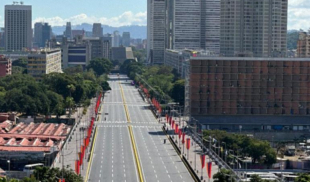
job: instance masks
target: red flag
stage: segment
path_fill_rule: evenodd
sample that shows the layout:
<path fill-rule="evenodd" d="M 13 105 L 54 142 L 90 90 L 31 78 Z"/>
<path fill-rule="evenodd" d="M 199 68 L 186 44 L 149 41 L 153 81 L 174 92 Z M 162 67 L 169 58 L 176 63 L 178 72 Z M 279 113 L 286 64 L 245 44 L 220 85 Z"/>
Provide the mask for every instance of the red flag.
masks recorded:
<path fill-rule="evenodd" d="M 174 129 L 174 126 L 175 122 L 176 121 L 172 120 L 172 129 Z"/>
<path fill-rule="evenodd" d="M 178 124 L 176 124 L 175 127 L 175 134 L 178 134 L 179 130 L 178 128 Z"/>
<path fill-rule="evenodd" d="M 205 155 L 202 155 L 200 156 L 202 168 L 203 169 L 205 165 Z"/>
<path fill-rule="evenodd" d="M 211 177 L 212 167 L 212 162 L 210 162 L 209 161 L 207 170 L 209 179 L 211 179 L 212 175 Z"/>
<path fill-rule="evenodd" d="M 179 139 L 180 139 L 182 134 L 182 130 L 179 130 L 178 135 Z"/>
<path fill-rule="evenodd" d="M 78 159 L 77 165 L 78 163 L 77 168 L 77 173 L 79 176 L 80 172 L 80 161 Z"/>
<path fill-rule="evenodd" d="M 81 166 L 83 162 L 82 152 L 79 152 L 79 166 Z"/>
<path fill-rule="evenodd" d="M 79 174 L 79 161 L 77 159 L 75 162 L 75 170 L 76 174 Z"/>
<path fill-rule="evenodd" d="M 190 138 L 187 138 L 186 141 L 186 147 L 188 151 L 190 148 Z"/>
<path fill-rule="evenodd" d="M 186 143 L 185 142 L 185 133 L 182 133 L 182 144 Z"/>

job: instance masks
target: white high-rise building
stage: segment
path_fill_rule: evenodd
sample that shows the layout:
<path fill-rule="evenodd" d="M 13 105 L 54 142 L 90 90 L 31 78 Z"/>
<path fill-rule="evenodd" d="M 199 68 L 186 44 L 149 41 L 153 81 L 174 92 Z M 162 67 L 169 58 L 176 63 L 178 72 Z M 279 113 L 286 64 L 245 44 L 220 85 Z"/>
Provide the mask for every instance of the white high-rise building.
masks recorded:
<path fill-rule="evenodd" d="M 15 5 L 5 5 L 5 46 L 6 50 L 10 51 L 15 50 L 31 49 L 32 47 L 32 7 L 29 5 L 17 4 L 13 4 Z"/>
<path fill-rule="evenodd" d="M 287 49 L 287 24 L 288 0 L 226 0 L 221 2 L 221 28 L 220 53 L 224 56 L 242 56 L 265 57 L 285 57 Z"/>
<path fill-rule="evenodd" d="M 203 50 L 207 50 L 219 54 L 220 50 L 220 0 L 148 0 L 147 36 L 148 40 L 147 45 L 148 62 L 156 64 L 160 64 L 163 63 L 163 58 L 165 49 L 173 49 L 180 50 L 184 49 Z"/>
<path fill-rule="evenodd" d="M 120 45 L 120 36 L 119 31 L 114 31 L 113 35 L 114 33 L 113 42 L 113 46 L 111 47 L 119 47 Z"/>
<path fill-rule="evenodd" d="M 168 0 L 166 6 L 167 11 L 166 18 L 166 41 L 167 41 L 166 45 L 168 49 L 182 49 L 186 48 L 191 49 L 200 49 L 201 47 L 200 43 L 201 39 L 201 10 L 200 12 L 201 4 L 200 0 Z"/>
<path fill-rule="evenodd" d="M 148 37 L 148 45 L 147 49 L 148 53 L 148 62 L 152 64 L 163 64 L 164 62 L 165 40 L 165 0 L 149 0 L 148 3 L 148 15 L 148 28 L 147 33 Z"/>
<path fill-rule="evenodd" d="M 221 0 L 202 0 L 201 3 L 201 48 L 206 50 L 211 51 L 217 54 L 219 54 L 220 50 L 220 18 L 221 10 L 220 6 Z"/>

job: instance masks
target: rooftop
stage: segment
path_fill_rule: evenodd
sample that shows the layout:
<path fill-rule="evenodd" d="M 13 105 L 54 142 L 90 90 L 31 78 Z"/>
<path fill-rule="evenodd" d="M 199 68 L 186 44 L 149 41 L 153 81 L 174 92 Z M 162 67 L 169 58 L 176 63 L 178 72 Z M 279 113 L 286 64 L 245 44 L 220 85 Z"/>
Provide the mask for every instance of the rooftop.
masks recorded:
<path fill-rule="evenodd" d="M 194 60 L 211 60 L 228 61 L 310 61 L 310 58 L 286 58 L 288 57 L 279 58 L 261 57 L 220 57 L 204 56 L 200 56 L 202 57 L 196 56 L 198 57 L 192 57 L 189 59 Z"/>
<path fill-rule="evenodd" d="M 71 129 L 71 127 L 67 125 L 63 124 L 45 123 L 29 123 L 31 124 L 20 123 L 13 127 L 8 127 L 11 126 L 10 121 L 5 121 L 0 124 L 0 151 L 38 151 L 49 152 L 51 147 L 57 146 L 60 147 L 62 141 L 65 140 Z"/>

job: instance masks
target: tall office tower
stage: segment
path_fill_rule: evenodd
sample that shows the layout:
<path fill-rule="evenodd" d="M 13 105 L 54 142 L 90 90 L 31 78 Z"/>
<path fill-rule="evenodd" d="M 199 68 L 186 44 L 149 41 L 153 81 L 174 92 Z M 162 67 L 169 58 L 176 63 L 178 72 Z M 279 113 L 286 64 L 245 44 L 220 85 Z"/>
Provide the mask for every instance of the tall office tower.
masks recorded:
<path fill-rule="evenodd" d="M 152 13 L 151 11 L 152 9 L 152 0 L 147 0 L 147 43 L 146 47 L 147 53 L 147 62 L 150 63 L 151 61 L 151 45 L 152 39 L 151 32 L 151 28 L 152 22 L 151 24 L 152 15 L 151 17 Z"/>
<path fill-rule="evenodd" d="M 13 4 L 15 5 L 5 5 L 5 44 L 6 50 L 10 51 L 15 50 L 31 49 L 32 45 L 32 7 L 29 5 L 17 4 Z"/>
<path fill-rule="evenodd" d="M 215 52 L 217 54 L 221 53 L 220 52 L 220 6 L 221 0 L 202 0 L 201 3 L 201 48 L 204 49 Z"/>
<path fill-rule="evenodd" d="M 184 0 L 168 0 L 166 6 L 167 10 L 166 19 L 166 48 L 171 49 L 182 49 L 186 48 L 193 49 L 200 49 L 201 47 L 200 40 L 201 42 L 201 10 L 200 12 L 201 4 L 200 0 L 190 0 L 192 1 Z"/>
<path fill-rule="evenodd" d="M 0 27 L 0 48 L 4 48 L 5 46 L 5 28 Z"/>
<path fill-rule="evenodd" d="M 93 37 L 103 37 L 103 28 L 101 27 L 101 23 L 95 23 L 94 22 L 92 31 L 93 33 Z"/>
<path fill-rule="evenodd" d="M 69 39 L 73 39 L 72 33 L 71 22 L 67 22 L 66 27 L 66 31 L 65 29 L 64 36 L 67 37 Z"/>
<path fill-rule="evenodd" d="M 288 0 L 226 0 L 221 2 L 221 29 L 220 52 L 224 56 L 242 56 L 267 57 L 282 57 L 286 56 L 287 44 L 286 46 L 287 22 L 287 16 Z"/>
<path fill-rule="evenodd" d="M 92 59 L 99 58 L 105 58 L 110 59 L 111 57 L 111 56 L 112 38 L 108 36 L 105 36 L 101 37 L 85 37 L 84 36 L 83 41 L 89 41 L 91 45 L 91 57 Z"/>
<path fill-rule="evenodd" d="M 147 24 L 148 30 L 148 38 L 148 45 L 147 49 L 148 53 L 148 62 L 152 64 L 164 64 L 165 39 L 165 0 L 149 0 L 148 3 L 148 15 L 148 26 Z"/>
<path fill-rule="evenodd" d="M 52 32 L 51 27 L 51 26 L 47 24 L 49 23 L 35 23 L 34 35 L 35 45 L 38 47 L 45 47 L 46 41 L 50 39 L 51 37 Z"/>
<path fill-rule="evenodd" d="M 113 42 L 113 47 L 119 47 L 120 45 L 120 36 L 119 31 L 114 31 L 113 35 L 114 33 Z"/>
<path fill-rule="evenodd" d="M 122 39 L 122 43 L 124 47 L 129 47 L 130 45 L 130 32 L 123 32 Z"/>
<path fill-rule="evenodd" d="M 112 43 L 112 37 L 110 36 L 104 36 L 101 38 L 102 44 L 102 50 L 103 58 L 111 59 L 111 55 L 112 51 L 111 53 Z"/>

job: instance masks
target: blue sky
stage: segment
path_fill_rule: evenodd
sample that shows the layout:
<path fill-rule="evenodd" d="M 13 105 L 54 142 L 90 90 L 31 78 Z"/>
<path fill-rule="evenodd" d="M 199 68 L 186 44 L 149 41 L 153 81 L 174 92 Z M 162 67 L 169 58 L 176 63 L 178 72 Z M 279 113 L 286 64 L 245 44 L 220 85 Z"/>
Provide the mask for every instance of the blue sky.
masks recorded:
<path fill-rule="evenodd" d="M 146 10 L 147 0 L 24 0 L 25 4 L 32 5 L 33 11 L 33 23 L 35 22 L 44 21 L 49 23 L 54 26 L 57 25 L 64 25 L 66 21 L 71 21 L 73 25 L 78 24 L 100 22 L 104 24 L 112 26 L 135 25 L 146 25 L 146 16 L 147 18 Z M 289 8 L 288 12 L 289 16 L 288 23 L 288 29 L 301 29 L 308 30 L 310 27 L 310 5 L 309 0 L 289 0 Z M 8 4 L 12 4 L 13 0 L 0 0 L 0 26 L 3 26 L 4 9 L 4 5 Z"/>
<path fill-rule="evenodd" d="M 147 4 L 146 0 L 24 0 L 24 4 L 28 5 L 32 5 L 33 21 L 46 21 L 53 25 L 60 25 L 68 20 L 72 21 L 72 24 L 79 24 L 85 22 L 91 23 L 95 22 L 99 22 L 116 26 L 135 24 L 135 25 L 139 24 L 144 25 L 146 24 L 146 14 Z M 0 26 L 3 26 L 4 6 L 8 4 L 12 4 L 13 0 L 0 0 Z"/>

